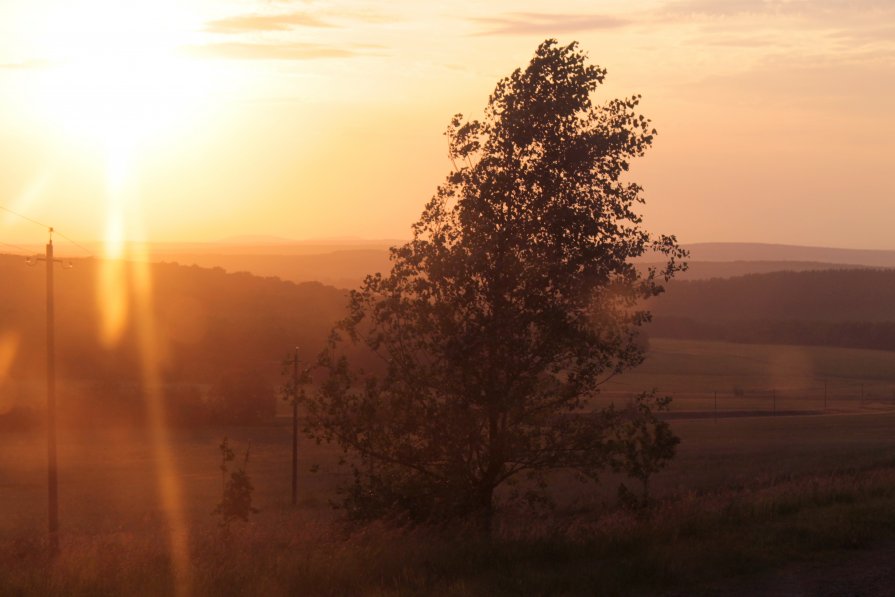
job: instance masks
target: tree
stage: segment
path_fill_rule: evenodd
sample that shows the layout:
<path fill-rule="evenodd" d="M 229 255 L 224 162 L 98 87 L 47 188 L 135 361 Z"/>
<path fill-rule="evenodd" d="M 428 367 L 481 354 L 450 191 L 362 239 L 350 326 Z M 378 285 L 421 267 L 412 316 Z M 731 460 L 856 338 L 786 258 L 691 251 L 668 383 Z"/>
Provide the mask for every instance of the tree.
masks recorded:
<path fill-rule="evenodd" d="M 655 415 L 646 394 L 626 409 L 585 410 L 603 380 L 643 361 L 637 327 L 650 318 L 641 301 L 660 293 L 685 256 L 673 236 L 650 237 L 634 208 L 642 202 L 640 186 L 622 180 L 632 158 L 642 155 L 656 134 L 647 119 L 635 113 L 639 96 L 594 105 L 591 98 L 607 71 L 589 64 L 575 43 L 564 47 L 549 39 L 539 46 L 531 63 L 498 83 L 481 121 L 454 116 L 447 131 L 452 169 L 413 227 L 413 240 L 391 250 L 392 272 L 370 276 L 350 297 L 348 317 L 337 326 L 322 361 L 330 370 L 320 392 L 309 400 L 307 431 L 319 441 L 338 441 L 354 468 L 354 483 L 345 489 L 345 505 L 357 516 L 402 514 L 416 520 L 441 520 L 475 515 L 490 529 L 497 487 L 527 475 L 537 489 L 551 470 L 572 469 L 582 480 L 595 479 L 606 467 L 643 472 L 631 447 L 650 450 L 648 471 L 670 459 L 678 440 Z M 667 260 L 662 270 L 637 271 L 630 259 L 655 250 Z M 361 348 L 382 359 L 364 370 L 351 366 Z"/>
<path fill-rule="evenodd" d="M 224 437 L 219 447 L 221 455 L 221 463 L 219 467 L 222 475 L 222 499 L 211 513 L 220 517 L 219 525 L 226 535 L 229 536 L 230 526 L 236 520 L 248 521 L 250 514 L 257 513 L 257 509 L 252 506 L 252 496 L 254 487 L 246 470 L 249 458 L 250 448 L 246 449 L 241 466 L 231 471 L 230 464 L 235 461 L 236 456 L 233 450 L 229 445 L 228 438 Z"/>

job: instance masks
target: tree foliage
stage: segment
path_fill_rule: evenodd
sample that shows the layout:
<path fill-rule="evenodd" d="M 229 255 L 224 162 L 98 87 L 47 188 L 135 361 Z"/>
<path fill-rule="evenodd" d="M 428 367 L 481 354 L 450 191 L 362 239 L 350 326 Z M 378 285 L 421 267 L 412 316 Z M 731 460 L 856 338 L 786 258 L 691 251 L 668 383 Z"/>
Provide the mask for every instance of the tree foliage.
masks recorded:
<path fill-rule="evenodd" d="M 662 283 L 680 269 L 683 255 L 673 236 L 650 237 L 635 208 L 642 202 L 640 186 L 622 179 L 632 158 L 642 155 L 656 134 L 648 120 L 634 111 L 640 98 L 616 99 L 597 105 L 591 100 L 607 71 L 589 64 L 576 44 L 563 47 L 550 39 L 539 46 L 530 64 L 497 83 L 481 121 L 454 116 L 446 133 L 453 168 L 413 227 L 413 240 L 392 250 L 391 274 L 369 276 L 350 299 L 350 314 L 336 329 L 323 361 L 330 371 L 322 390 L 309 403 L 308 432 L 319 440 L 335 440 L 348 452 L 355 483 L 346 489 L 346 504 L 355 515 L 370 516 L 400 513 L 415 519 L 443 519 L 477 514 L 490 525 L 496 487 L 528 475 L 536 488 L 550 470 L 571 469 L 584 479 L 596 479 L 602 470 L 638 461 L 650 470 L 670 458 L 677 440 L 656 417 L 645 395 L 628 408 L 586 412 L 588 400 L 607 377 L 640 363 L 643 355 L 636 330 L 649 316 L 640 303 L 662 291 Z M 630 259 L 653 250 L 667 257 L 665 268 L 638 274 Z M 377 366 L 357 369 L 359 346 L 382 358 Z M 632 446 L 662 456 L 656 461 L 631 455 Z"/>
<path fill-rule="evenodd" d="M 225 533 L 229 533 L 231 524 L 238 519 L 248 523 L 250 514 L 259 512 L 252 505 L 252 496 L 254 487 L 246 470 L 249 458 L 250 448 L 246 449 L 242 463 L 238 468 L 231 470 L 231 463 L 235 462 L 236 456 L 228 441 L 226 436 L 218 447 L 221 453 L 221 463 L 219 467 L 222 477 L 222 498 L 211 513 L 220 517 L 219 526 Z"/>

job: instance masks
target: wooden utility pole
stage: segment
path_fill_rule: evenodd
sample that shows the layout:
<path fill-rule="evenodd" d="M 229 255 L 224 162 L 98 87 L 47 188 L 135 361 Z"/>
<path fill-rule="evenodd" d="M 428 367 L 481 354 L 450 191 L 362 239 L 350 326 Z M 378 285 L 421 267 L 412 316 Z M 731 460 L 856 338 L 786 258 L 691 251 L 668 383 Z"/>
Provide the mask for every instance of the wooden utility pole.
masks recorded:
<path fill-rule="evenodd" d="M 36 255 L 25 260 L 30 265 L 34 265 L 39 261 L 46 261 L 46 306 L 47 406 L 47 448 L 48 466 L 47 470 L 48 488 L 48 521 L 49 547 L 52 555 L 57 555 L 59 551 L 58 490 L 57 438 L 56 429 L 55 355 L 54 289 L 54 264 L 63 260 L 55 258 L 52 236 L 54 229 L 48 226 L 49 237 L 44 256 Z"/>
<path fill-rule="evenodd" d="M 48 525 L 50 549 L 55 556 L 59 551 L 58 524 L 58 494 L 57 461 L 56 414 L 55 379 L 55 356 L 54 313 L 54 258 L 52 238 L 53 229 L 49 228 L 50 237 L 46 247 L 46 298 L 47 354 L 47 419 L 48 429 L 47 433 L 48 463 Z"/>

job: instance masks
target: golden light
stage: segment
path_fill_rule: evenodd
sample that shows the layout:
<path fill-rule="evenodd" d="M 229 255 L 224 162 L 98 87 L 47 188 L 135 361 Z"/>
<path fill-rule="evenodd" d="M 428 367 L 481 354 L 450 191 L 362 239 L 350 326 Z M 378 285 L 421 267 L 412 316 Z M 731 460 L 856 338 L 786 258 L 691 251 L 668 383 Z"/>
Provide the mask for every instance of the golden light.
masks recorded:
<path fill-rule="evenodd" d="M 160 366 L 165 350 L 153 318 L 149 267 L 137 241 L 143 241 L 138 168 L 143 151 L 165 151 L 176 146 L 180 130 L 188 130 L 191 117 L 211 92 L 210 73 L 204 63 L 182 56 L 177 48 L 189 42 L 189 17 L 182 4 L 172 0 L 133 3 L 105 0 L 86 0 L 78 2 L 59 2 L 33 34 L 34 50 L 44 57 L 45 66 L 35 73 L 32 90 L 36 109 L 65 144 L 102 152 L 105 164 L 105 258 L 100 265 L 96 288 L 101 325 L 98 334 L 107 347 L 115 345 L 131 322 L 139 341 L 144 389 L 161 506 L 167 517 L 170 549 L 179 594 L 190 593 L 187 533 L 180 482 L 170 445 L 160 383 Z"/>
<path fill-rule="evenodd" d="M 0 333 L 0 388 L 1 390 L 17 353 L 19 342 L 19 336 L 11 332 Z M 12 400 L 6 393 L 0 392 L 0 414 L 4 414 L 10 411 L 14 405 Z"/>
<path fill-rule="evenodd" d="M 112 193 L 123 186 L 141 151 L 152 143 L 173 143 L 212 92 L 212 71 L 207 62 L 190 58 L 180 51 L 197 33 L 183 3 L 166 0 L 143 3 L 118 2 L 114 0 L 86 0 L 78 2 L 60 2 L 47 11 L 46 18 L 34 27 L 31 50 L 44 66 L 35 72 L 31 93 L 35 111 L 44 117 L 49 128 L 77 145 L 87 144 L 105 154 L 107 185 Z"/>
<path fill-rule="evenodd" d="M 115 0 L 49 0 L 22 17 L 23 53 L 39 66 L 27 74 L 28 109 L 51 135 L 47 140 L 71 151 L 102 156 L 105 173 L 105 197 L 84 197 L 104 219 L 107 258 L 121 259 L 125 240 L 142 241 L 143 219 L 138 176 L 140 163 L 149 151 L 162 153 L 177 145 L 185 131 L 191 131 L 190 121 L 202 112 L 204 102 L 213 96 L 214 65 L 188 56 L 181 48 L 191 45 L 201 33 L 201 18 L 191 12 L 190 4 L 173 0 L 157 0 L 145 3 L 120 2 Z M 121 299 L 110 298 L 102 333 L 105 340 L 113 342 L 119 334 L 126 310 Z M 110 270 L 103 275 L 101 294 L 111 298 L 116 275 Z"/>

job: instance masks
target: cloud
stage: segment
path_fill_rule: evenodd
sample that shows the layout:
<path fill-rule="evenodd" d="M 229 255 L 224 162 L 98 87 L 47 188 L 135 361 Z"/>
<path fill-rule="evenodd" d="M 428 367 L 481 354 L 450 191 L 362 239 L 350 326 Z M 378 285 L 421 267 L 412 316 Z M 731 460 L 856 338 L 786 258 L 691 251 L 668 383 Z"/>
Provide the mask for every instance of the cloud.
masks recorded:
<path fill-rule="evenodd" d="M 198 56 L 208 58 L 242 60 L 307 60 L 327 58 L 342 58 L 355 56 L 361 54 L 355 50 L 309 43 L 255 43 L 228 42 L 207 44 L 199 46 L 191 46 L 185 49 L 188 53 Z"/>
<path fill-rule="evenodd" d="M 890 0 L 734 0 L 719 2 L 713 0 L 674 0 L 653 12 L 654 23 L 669 25 L 696 23 L 701 26 L 703 35 L 696 41 L 707 46 L 725 45 L 760 48 L 760 40 L 765 38 L 768 53 L 797 51 L 806 56 L 813 56 L 816 64 L 845 55 L 856 58 L 862 53 L 865 60 L 891 61 L 895 56 L 895 2 Z"/>
<path fill-rule="evenodd" d="M 688 16 L 721 17 L 741 16 L 753 14 L 779 13 L 782 3 L 776 0 L 728 0 L 722 3 L 715 0 L 680 0 L 667 4 L 659 12 L 673 16 Z"/>
<path fill-rule="evenodd" d="M 623 27 L 633 23 L 628 20 L 606 15 L 585 14 L 514 13 L 501 17 L 475 18 L 475 22 L 490 26 L 487 30 L 477 33 L 477 35 L 505 35 L 554 34 L 593 30 L 611 29 Z"/>
<path fill-rule="evenodd" d="M 833 19 L 843 15 L 853 16 L 863 13 L 891 13 L 893 9 L 892 0 L 727 0 L 723 2 L 716 0 L 676 0 L 665 5 L 660 12 L 670 16 L 732 17 L 736 16 L 759 15 L 801 16 L 828 19 Z"/>
<path fill-rule="evenodd" d="M 285 31 L 300 27 L 328 28 L 334 26 L 314 16 L 303 12 L 294 12 L 279 14 L 252 14 L 240 15 L 213 20 L 207 23 L 205 30 L 209 32 L 231 34 L 247 33 L 269 31 Z"/>

